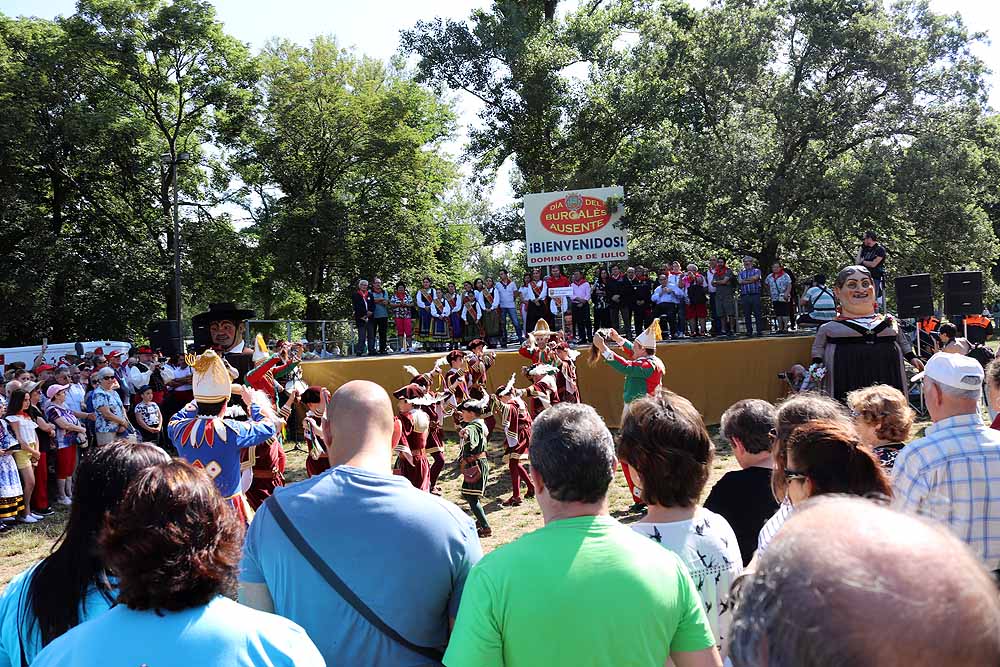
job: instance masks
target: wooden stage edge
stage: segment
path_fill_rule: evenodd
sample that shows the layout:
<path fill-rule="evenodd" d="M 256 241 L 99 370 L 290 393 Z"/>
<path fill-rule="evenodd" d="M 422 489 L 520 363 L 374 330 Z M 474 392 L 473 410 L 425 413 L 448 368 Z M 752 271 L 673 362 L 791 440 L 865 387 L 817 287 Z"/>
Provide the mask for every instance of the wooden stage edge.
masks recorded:
<path fill-rule="evenodd" d="M 707 424 L 717 424 L 724 410 L 739 400 L 755 397 L 774 402 L 787 394 L 787 384 L 776 376 L 797 363 L 808 365 L 814 336 L 810 334 L 753 338 L 691 340 L 659 343 L 656 354 L 664 362 L 666 369 L 663 385 L 691 400 L 702 414 Z M 370 379 L 390 392 L 410 381 L 402 365 L 412 365 L 420 372 L 429 372 L 442 353 L 365 357 L 304 362 L 301 367 L 306 384 L 325 386 L 334 391 L 349 380 Z M 623 377 L 602 361 L 592 368 L 585 362 L 589 352 L 582 349 L 577 365 L 582 401 L 595 407 L 611 428 L 618 427 L 623 406 L 622 395 Z M 516 386 L 525 388 L 529 383 L 519 372 L 528 361 L 514 350 L 497 350 L 495 366 L 489 372 L 491 388 L 505 383 L 513 371 L 517 373 Z"/>

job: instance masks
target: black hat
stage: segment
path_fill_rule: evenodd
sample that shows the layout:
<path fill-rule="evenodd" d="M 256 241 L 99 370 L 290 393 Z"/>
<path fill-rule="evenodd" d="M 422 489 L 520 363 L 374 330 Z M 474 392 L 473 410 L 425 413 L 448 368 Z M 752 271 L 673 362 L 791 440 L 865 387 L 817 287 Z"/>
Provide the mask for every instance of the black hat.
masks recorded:
<path fill-rule="evenodd" d="M 214 321 L 227 320 L 239 322 L 254 318 L 256 314 L 253 310 L 238 308 L 234 302 L 222 302 L 220 303 L 210 303 L 208 311 L 195 315 L 192 319 L 192 325 L 196 327 L 206 325 Z"/>

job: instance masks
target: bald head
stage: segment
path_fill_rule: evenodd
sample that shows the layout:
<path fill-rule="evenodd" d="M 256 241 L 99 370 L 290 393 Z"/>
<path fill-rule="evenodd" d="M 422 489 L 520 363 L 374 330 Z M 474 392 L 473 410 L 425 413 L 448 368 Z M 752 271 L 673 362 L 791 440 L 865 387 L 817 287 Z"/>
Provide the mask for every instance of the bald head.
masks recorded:
<path fill-rule="evenodd" d="M 327 413 L 327 422 L 329 426 L 330 459 L 332 465 L 344 464 L 357 465 L 356 459 L 370 457 L 388 461 L 391 451 L 394 416 L 389 396 L 382 387 L 370 381 L 358 380 L 346 383 L 333 394 Z"/>
<path fill-rule="evenodd" d="M 859 498 L 825 496 L 809 502 L 785 524 L 760 561 L 758 570 L 745 581 L 738 595 L 731 632 L 730 656 L 735 667 L 849 666 L 912 667 L 948 665 L 1000 665 L 1000 600 L 992 577 L 964 545 L 942 527 Z"/>

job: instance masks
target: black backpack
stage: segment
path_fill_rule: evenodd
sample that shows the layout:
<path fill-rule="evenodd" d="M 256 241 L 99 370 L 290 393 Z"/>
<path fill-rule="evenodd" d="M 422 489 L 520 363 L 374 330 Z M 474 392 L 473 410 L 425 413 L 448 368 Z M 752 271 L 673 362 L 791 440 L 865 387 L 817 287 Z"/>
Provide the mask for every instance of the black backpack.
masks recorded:
<path fill-rule="evenodd" d="M 973 346 L 967 356 L 971 357 L 978 361 L 984 368 L 992 361 L 995 359 L 995 352 L 985 345 L 978 344 Z"/>

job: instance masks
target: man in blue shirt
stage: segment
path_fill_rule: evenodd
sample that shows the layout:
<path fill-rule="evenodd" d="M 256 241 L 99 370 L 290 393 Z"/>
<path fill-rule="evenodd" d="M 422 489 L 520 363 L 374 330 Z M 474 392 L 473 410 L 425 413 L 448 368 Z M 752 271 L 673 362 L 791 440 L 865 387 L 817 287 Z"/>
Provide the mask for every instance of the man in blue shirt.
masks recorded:
<path fill-rule="evenodd" d="M 338 594 L 293 545 L 275 519 L 270 504 L 277 502 L 306 542 L 368 608 L 405 639 L 418 646 L 443 650 L 448 640 L 450 622 L 455 618 L 468 572 L 482 555 L 474 523 L 455 505 L 413 487 L 405 478 L 393 475 L 390 462 L 394 418 L 387 393 L 369 381 L 351 381 L 335 392 L 327 409 L 325 425 L 331 470 L 291 486 L 277 489 L 275 495 L 259 509 L 247 533 L 240 579 L 239 602 L 260 610 L 277 613 L 303 626 L 329 665 L 392 665 L 402 667 L 428 664 L 428 659 L 383 634 Z"/>
<path fill-rule="evenodd" d="M 753 266 L 754 261 L 752 257 L 746 256 L 743 259 L 744 270 L 739 272 L 740 298 L 740 306 L 743 312 L 746 332 L 747 337 L 754 335 L 751 315 L 756 322 L 756 336 L 760 336 L 762 331 L 761 322 L 762 318 L 761 295 L 761 271 Z"/>

